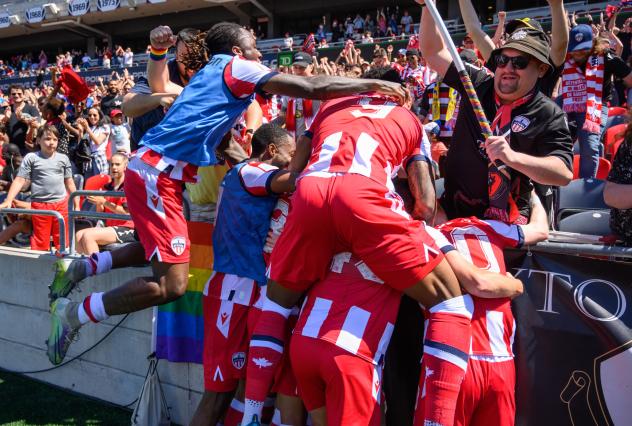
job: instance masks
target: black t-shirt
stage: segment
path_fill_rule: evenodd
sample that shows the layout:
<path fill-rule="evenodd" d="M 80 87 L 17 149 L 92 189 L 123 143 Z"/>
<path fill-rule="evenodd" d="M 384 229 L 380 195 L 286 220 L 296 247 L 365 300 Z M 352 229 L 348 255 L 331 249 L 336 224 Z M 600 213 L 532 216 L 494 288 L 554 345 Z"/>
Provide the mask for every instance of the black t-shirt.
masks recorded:
<path fill-rule="evenodd" d="M 25 144 L 26 135 L 28 131 L 28 125 L 22 121 L 18 119 L 15 113 L 13 113 L 10 118 L 8 124 L 8 130 L 9 142 L 17 145 L 20 149 L 22 155 L 26 155 L 27 151 Z M 40 118 L 39 110 L 35 107 L 29 104 L 26 104 L 22 110 L 22 115 L 28 114 L 34 117 Z M 13 106 L 11 110 L 14 110 Z"/>
<path fill-rule="evenodd" d="M 632 32 L 618 32 L 617 36 L 623 45 L 623 48 L 621 56 L 622 60 L 627 62 L 628 58 L 632 52 Z"/>
<path fill-rule="evenodd" d="M 101 110 L 105 116 L 109 117 L 111 111 L 115 109 L 120 109 L 123 101 L 123 97 L 119 95 L 111 96 L 113 95 L 107 95 L 102 98 L 101 103 Z"/>
<path fill-rule="evenodd" d="M 136 150 L 143 136 L 148 130 L 156 125 L 163 119 L 165 115 L 163 107 L 158 107 L 153 110 L 133 119 L 131 129 L 131 138 L 132 150 Z M 183 87 L 184 86 L 177 69 L 177 64 L 175 60 L 170 60 L 167 64 L 170 81 Z M 148 95 L 152 93 L 147 80 L 143 77 L 140 77 L 136 82 L 131 91 L 133 93 Z"/>
<path fill-rule="evenodd" d="M 483 216 L 488 206 L 488 166 L 478 147 L 482 140 L 482 132 L 455 66 L 451 64 L 442 82 L 454 88 L 462 95 L 460 108 L 446 162 L 446 173 L 445 190 L 442 203 L 449 217 Z M 557 156 L 571 171 L 573 161 L 572 142 L 564 112 L 550 99 L 540 92 L 536 93 L 530 101 L 512 110 L 512 128 L 510 144 L 515 151 L 538 157 Z M 493 119 L 497 110 L 494 94 L 494 78 L 488 71 L 466 64 L 466 66 L 488 119 Z M 531 179 L 512 169 L 512 187 L 517 184 L 519 196 L 517 202 L 522 215 L 528 216 L 528 201 L 532 187 Z"/>

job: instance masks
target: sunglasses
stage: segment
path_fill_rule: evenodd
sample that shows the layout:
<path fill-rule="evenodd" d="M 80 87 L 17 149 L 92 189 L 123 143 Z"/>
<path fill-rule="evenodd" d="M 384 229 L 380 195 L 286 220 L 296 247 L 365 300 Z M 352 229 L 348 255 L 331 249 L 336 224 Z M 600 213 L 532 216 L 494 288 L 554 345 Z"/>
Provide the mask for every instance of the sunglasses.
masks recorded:
<path fill-rule="evenodd" d="M 502 68 L 506 67 L 510 61 L 514 69 L 519 70 L 523 70 L 527 68 L 530 62 L 530 58 L 526 56 L 519 56 L 511 57 L 501 54 L 496 57 L 496 63 L 497 67 Z"/>

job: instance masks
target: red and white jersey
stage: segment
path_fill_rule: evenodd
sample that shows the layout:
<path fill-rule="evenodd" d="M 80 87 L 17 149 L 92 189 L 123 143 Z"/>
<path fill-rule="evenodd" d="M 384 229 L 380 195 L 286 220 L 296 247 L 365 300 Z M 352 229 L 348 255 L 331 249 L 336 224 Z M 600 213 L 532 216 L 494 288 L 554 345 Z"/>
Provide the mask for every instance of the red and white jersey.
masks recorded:
<path fill-rule="evenodd" d="M 367 361 L 378 365 L 382 363 L 392 334 L 398 311 L 401 294 L 383 283 L 365 264 L 347 252 L 336 255 L 332 262 L 331 269 L 325 279 L 312 287 L 308 292 L 297 323 L 294 329 L 295 334 L 327 341 Z"/>
<path fill-rule="evenodd" d="M 276 119 L 279 115 L 281 108 L 281 98 L 277 95 L 272 95 L 268 97 L 265 97 L 258 93 L 256 93 L 255 98 L 259 104 L 262 110 L 263 118 L 263 123 L 269 123 Z"/>
<path fill-rule="evenodd" d="M 420 154 L 420 146 L 424 133 L 421 123 L 412 112 L 383 97 L 370 95 L 349 97 L 329 101 L 322 105 L 320 110 L 310 129 L 312 136 L 312 154 L 303 176 L 321 176 L 326 177 L 341 173 L 353 173 L 363 175 L 390 188 L 392 187 L 391 177 L 404 162 L 412 156 Z"/>
<path fill-rule="evenodd" d="M 482 269 L 504 274 L 506 271 L 503 253 L 504 248 L 519 247 L 523 244 L 524 238 L 523 233 L 519 225 L 509 225 L 502 222 L 490 220 L 483 220 L 474 217 L 455 219 L 437 227 L 461 254 L 474 265 Z M 480 298 L 472 296 L 474 303 L 474 313 L 471 324 L 472 330 L 472 338 L 470 355 L 483 357 L 488 360 L 503 359 L 514 356 L 512 348 L 515 334 L 515 322 L 511 309 L 510 298 L 492 299 Z"/>

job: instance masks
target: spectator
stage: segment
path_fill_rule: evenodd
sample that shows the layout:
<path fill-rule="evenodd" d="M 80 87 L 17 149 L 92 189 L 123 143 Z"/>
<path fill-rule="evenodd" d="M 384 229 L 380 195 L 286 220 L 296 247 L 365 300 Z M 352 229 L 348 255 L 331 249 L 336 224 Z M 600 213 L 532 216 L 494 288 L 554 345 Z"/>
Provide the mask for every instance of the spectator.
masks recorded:
<path fill-rule="evenodd" d="M 366 16 L 364 22 L 364 27 L 365 31 L 371 32 L 373 34 L 375 33 L 376 27 L 375 21 L 373 19 L 371 15 L 372 14 L 366 14 Z"/>
<path fill-rule="evenodd" d="M 387 21 L 386 16 L 385 16 L 383 11 L 378 11 L 377 18 L 378 35 L 379 37 L 383 37 L 386 35 L 387 31 Z"/>
<path fill-rule="evenodd" d="M 103 113 L 108 117 L 113 109 L 120 109 L 123 101 L 123 96 L 120 95 L 119 81 L 112 78 L 108 83 L 107 90 L 107 94 L 101 100 L 100 106 Z"/>
<path fill-rule="evenodd" d="M 608 104 L 612 98 L 613 75 L 621 78 L 627 87 L 632 87 L 632 69 L 618 57 L 599 45 L 599 38 L 593 40 L 593 32 L 589 25 L 582 24 L 573 28 L 570 33 L 568 50 L 569 58 L 564 65 L 561 89 L 561 95 L 558 99 L 568 116 L 569 122 L 575 122 L 578 130 L 577 138 L 580 157 L 580 165 L 579 176 L 583 178 L 592 178 L 596 175 L 599 159 L 602 149 L 600 140 L 608 115 Z M 595 84 L 587 85 L 587 80 L 592 80 Z"/>
<path fill-rule="evenodd" d="M 342 24 L 343 23 L 338 23 L 338 21 L 334 19 L 332 23 L 332 42 L 337 42 L 341 40 L 343 38 L 344 34 L 344 28 Z"/>
<path fill-rule="evenodd" d="M 612 169 L 608 177 L 604 190 L 604 199 L 607 205 L 612 206 L 610 225 L 612 231 L 620 237 L 626 245 L 632 245 L 632 127 L 628 127 L 625 136 L 625 140 L 620 146 L 613 161 Z"/>
<path fill-rule="evenodd" d="M 369 43 L 373 43 L 374 40 L 373 39 L 371 32 L 368 31 L 364 33 L 361 40 L 361 43 L 365 44 Z"/>
<path fill-rule="evenodd" d="M 364 27 L 364 20 L 362 19 L 360 14 L 357 14 L 354 20 L 353 19 L 353 24 L 354 32 L 358 34 L 362 34 Z"/>
<path fill-rule="evenodd" d="M 321 38 L 319 44 L 317 48 L 320 49 L 328 48 L 329 46 L 327 41 L 324 37 L 322 40 Z"/>
<path fill-rule="evenodd" d="M 388 55 L 386 50 L 382 48 L 378 48 L 378 49 L 374 51 L 372 66 L 377 68 L 386 66 L 390 66 Z"/>
<path fill-rule="evenodd" d="M 23 86 L 19 85 L 12 85 L 9 89 L 12 104 L 10 108 L 12 112 L 8 120 L 8 132 L 10 142 L 19 146 L 23 156 L 30 150 L 26 143 L 27 135 L 30 125 L 38 120 L 40 116 L 39 112 L 35 106 L 27 104 L 24 97 L 25 93 Z"/>
<path fill-rule="evenodd" d="M 324 29 L 324 27 L 321 23 L 318 27 L 318 28 L 315 35 L 316 39 L 320 40 L 325 39 L 326 41 L 326 35 Z"/>
<path fill-rule="evenodd" d="M 87 119 L 79 118 L 76 123 L 82 128 L 83 136 L 90 144 L 92 162 L 85 174 L 86 179 L 95 175 L 108 173 L 108 166 L 106 150 L 110 134 L 110 127 L 106 122 L 103 112 L 99 108 L 93 107 L 88 110 Z"/>
<path fill-rule="evenodd" d="M 23 160 L 23 157 L 18 146 L 14 144 L 8 143 L 2 146 L 2 161 L 4 162 L 4 166 L 0 180 L 0 191 L 5 192 L 9 190 L 11 184 L 17 175 L 18 171 Z M 26 192 L 30 186 L 26 185 L 21 188 L 21 192 Z"/>
<path fill-rule="evenodd" d="M 87 54 L 89 53 L 85 52 L 81 60 L 82 62 L 82 69 L 85 70 L 89 69 L 91 66 L 91 57 Z"/>
<path fill-rule="evenodd" d="M 134 54 L 129 46 L 127 49 L 126 47 L 124 54 L 123 53 L 124 66 L 127 67 L 131 67 L 133 66 L 133 62 Z"/>
<path fill-rule="evenodd" d="M 284 36 L 283 42 L 284 44 L 285 49 L 292 50 L 293 50 L 293 44 L 294 42 L 293 37 L 291 37 L 289 32 L 286 32 Z"/>
<path fill-rule="evenodd" d="M 536 30 L 525 30 L 521 34 L 514 33 L 503 48 L 492 51 L 489 63 L 494 65 L 494 77 L 484 70 L 466 65 L 486 115 L 492 124 L 494 134 L 503 136 L 491 136 L 484 143 L 486 157 L 481 156 L 480 127 L 454 64 L 432 18 L 426 8 L 423 8 L 421 26 L 423 30 L 419 35 L 420 47 L 428 63 L 443 79 L 443 83 L 457 90 L 462 97 L 452 140 L 459 141 L 450 145 L 446 165 L 445 193 L 440 202 L 450 218 L 472 216 L 504 219 L 509 222 L 524 222 L 529 215 L 529 207 L 533 181 L 546 185 L 567 185 L 572 178 L 572 142 L 564 113 L 553 101 L 536 90 L 539 78 L 543 77 L 551 66 L 549 59 L 550 46 L 544 33 Z M 490 197 L 488 179 L 506 179 L 487 165 L 489 161 L 500 160 L 511 169 L 511 179 Z M 512 117 L 520 117 L 519 121 L 512 121 Z"/>
<path fill-rule="evenodd" d="M 413 20 L 412 16 L 410 16 L 408 11 L 406 10 L 405 9 L 402 17 L 400 21 L 400 23 L 403 27 L 403 31 L 407 34 L 411 34 L 412 32 L 413 24 Z"/>
<path fill-rule="evenodd" d="M 121 244 L 125 243 L 138 241 L 135 234 L 133 221 L 129 220 L 107 219 L 105 223 L 105 227 L 95 227 L 83 229 L 77 232 L 77 252 L 86 255 L 90 255 L 99 251 L 99 247 L 117 243 Z M 125 171 L 128 163 L 128 159 L 126 155 L 120 153 L 116 153 L 112 155 L 110 162 L 110 182 L 105 185 L 101 190 L 108 191 L 123 191 Z M 128 214 L 125 197 L 116 197 L 88 196 L 87 201 L 95 205 L 98 212 L 104 212 L 118 214 Z"/>
<path fill-rule="evenodd" d="M 37 142 L 40 148 L 37 152 L 30 153 L 25 156 L 17 175 L 10 187 L 7 197 L 4 202 L 0 203 L 0 209 L 6 208 L 12 205 L 21 188 L 26 184 L 31 183 L 31 208 L 37 210 L 56 210 L 68 221 L 67 200 L 67 192 L 71 193 L 77 190 L 72 177 L 70 161 L 66 155 L 56 152 L 58 137 L 57 129 L 53 126 L 45 125 L 38 131 Z M 50 247 L 50 239 L 52 234 L 55 247 L 59 248 L 59 230 L 54 217 L 32 215 L 33 233 L 31 240 L 31 249 L 48 251 Z M 78 207 L 79 199 L 75 198 L 75 207 Z"/>
<path fill-rule="evenodd" d="M 103 59 L 102 64 L 104 68 L 109 69 L 111 66 L 112 53 L 109 47 L 106 46 L 103 53 Z"/>
<path fill-rule="evenodd" d="M 124 121 L 124 117 L 123 112 L 119 109 L 114 109 L 110 112 L 111 122 L 112 122 L 111 127 L 110 141 L 111 149 L 115 152 L 121 152 L 129 155 L 131 151 L 130 144 L 130 127 L 128 123 Z"/>
<path fill-rule="evenodd" d="M 320 101 L 316 100 L 284 97 L 280 119 L 285 123 L 285 127 L 296 139 L 309 129 L 320 107 Z M 292 71 L 294 75 L 305 77 L 312 76 L 313 68 L 313 58 L 305 52 L 296 52 L 293 57 Z"/>
<path fill-rule="evenodd" d="M 116 59 L 116 64 L 119 68 L 124 66 L 124 56 L 125 52 L 121 45 L 117 45 L 115 50 L 114 55 Z"/>
<path fill-rule="evenodd" d="M 46 122 L 46 124 L 53 126 L 57 129 L 58 135 L 57 151 L 68 156 L 69 152 L 70 139 L 73 138 L 80 139 L 82 135 L 80 131 L 69 124 L 66 118 L 65 107 L 64 101 L 58 98 L 53 97 L 46 100 L 42 108 L 42 117 Z"/>
<path fill-rule="evenodd" d="M 38 66 L 40 70 L 46 70 L 48 66 L 48 58 L 44 50 L 41 50 L 39 56 L 39 64 Z"/>

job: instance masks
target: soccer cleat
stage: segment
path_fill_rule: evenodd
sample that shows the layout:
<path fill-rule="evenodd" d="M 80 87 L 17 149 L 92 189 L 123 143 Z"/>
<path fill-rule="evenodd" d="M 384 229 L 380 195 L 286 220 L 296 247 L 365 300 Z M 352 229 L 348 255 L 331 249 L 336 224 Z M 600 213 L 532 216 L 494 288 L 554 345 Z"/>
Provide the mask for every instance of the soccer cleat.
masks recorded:
<path fill-rule="evenodd" d="M 62 362 L 67 352 L 70 345 L 75 339 L 81 326 L 78 317 L 78 303 L 65 298 L 58 298 L 51 304 L 51 329 L 49 337 L 47 341 L 47 354 L 49 359 L 52 364 L 57 365 Z"/>
<path fill-rule="evenodd" d="M 77 285 L 80 282 L 87 277 L 86 262 L 82 259 L 76 260 L 64 259 L 60 259 L 55 262 L 55 276 L 53 282 L 49 286 L 49 301 L 51 303 L 58 298 L 68 296 Z"/>
<path fill-rule="evenodd" d="M 245 425 L 243 426 L 261 426 L 261 424 L 257 415 L 253 415 L 251 421 Z"/>

